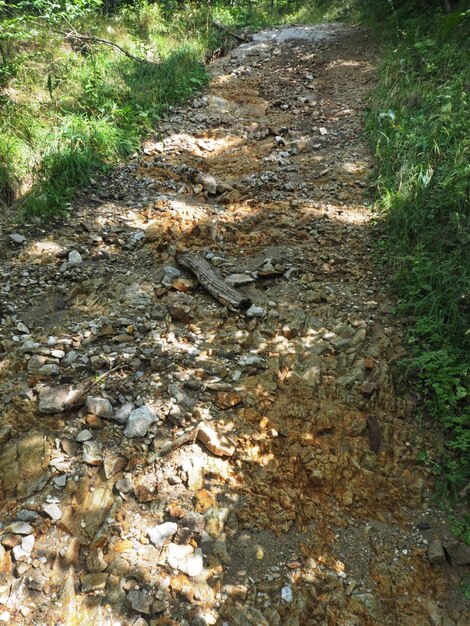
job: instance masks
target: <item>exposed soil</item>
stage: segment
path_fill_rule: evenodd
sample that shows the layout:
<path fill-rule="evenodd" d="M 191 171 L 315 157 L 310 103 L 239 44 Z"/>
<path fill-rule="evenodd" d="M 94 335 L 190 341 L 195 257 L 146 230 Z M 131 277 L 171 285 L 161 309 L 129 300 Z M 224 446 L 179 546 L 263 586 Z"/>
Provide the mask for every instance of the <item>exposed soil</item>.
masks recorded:
<path fill-rule="evenodd" d="M 463 626 L 470 623 L 470 611 L 460 587 L 470 563 L 467 547 L 454 541 L 445 520 L 433 504 L 431 471 L 419 454 L 432 443 L 415 419 L 417 396 L 400 383 L 399 360 L 407 353 L 386 280 L 373 262 L 374 214 L 368 178 L 373 162 L 363 137 L 363 114 L 375 74 L 377 52 L 366 30 L 340 25 L 271 30 L 214 63 L 209 92 L 173 114 L 130 162 L 80 195 L 65 220 L 3 225 L 0 354 L 2 412 L 0 468 L 0 621 L 14 624 L 298 626 Z M 246 311 L 232 311 L 215 300 L 176 261 L 180 251 L 198 252 L 255 304 Z M 69 411 L 59 405 L 69 390 L 115 367 Z M 193 434 L 171 452 L 164 446 L 186 432 Z"/>

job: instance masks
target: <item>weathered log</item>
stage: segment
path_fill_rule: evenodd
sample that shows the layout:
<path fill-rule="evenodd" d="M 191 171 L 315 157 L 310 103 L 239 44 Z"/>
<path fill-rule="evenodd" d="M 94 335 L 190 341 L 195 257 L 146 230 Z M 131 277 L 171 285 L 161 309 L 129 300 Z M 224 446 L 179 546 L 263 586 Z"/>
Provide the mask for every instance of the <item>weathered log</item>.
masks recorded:
<path fill-rule="evenodd" d="M 176 259 L 179 264 L 193 273 L 199 282 L 213 297 L 233 311 L 240 309 L 244 310 L 250 307 L 252 303 L 251 299 L 246 297 L 231 286 L 218 275 L 210 264 L 199 254 L 181 253 L 177 255 Z"/>

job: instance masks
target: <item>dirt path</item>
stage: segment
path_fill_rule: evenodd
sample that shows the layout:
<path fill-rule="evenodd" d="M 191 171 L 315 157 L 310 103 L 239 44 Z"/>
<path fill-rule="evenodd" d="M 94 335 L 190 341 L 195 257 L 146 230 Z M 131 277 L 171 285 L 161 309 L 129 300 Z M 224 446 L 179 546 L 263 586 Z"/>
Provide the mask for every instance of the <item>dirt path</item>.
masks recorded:
<path fill-rule="evenodd" d="M 70 218 L 51 224 L 10 225 L 2 235 L 0 367 L 2 403 L 0 474 L 1 513 L 0 580 L 0 621 L 14 624 L 294 626 L 465 626 L 470 618 L 459 584 L 470 562 L 465 546 L 454 542 L 441 516 L 431 504 L 431 476 L 419 460 L 423 436 L 413 423 L 414 397 L 391 376 L 397 360 L 404 355 L 401 329 L 393 315 L 385 280 L 374 268 L 371 251 L 373 213 L 367 208 L 370 157 L 361 135 L 366 97 L 374 80 L 375 53 L 364 31 L 339 25 L 269 31 L 214 64 L 210 92 L 175 114 L 127 165 L 77 199 Z M 175 254 L 182 250 L 205 253 L 206 259 L 255 303 L 246 314 L 227 311 L 176 265 Z M 123 363 L 86 395 L 86 405 L 61 413 L 69 389 Z M 195 436 L 162 457 L 161 447 L 187 431 Z M 205 421 L 205 432 L 193 430 Z"/>

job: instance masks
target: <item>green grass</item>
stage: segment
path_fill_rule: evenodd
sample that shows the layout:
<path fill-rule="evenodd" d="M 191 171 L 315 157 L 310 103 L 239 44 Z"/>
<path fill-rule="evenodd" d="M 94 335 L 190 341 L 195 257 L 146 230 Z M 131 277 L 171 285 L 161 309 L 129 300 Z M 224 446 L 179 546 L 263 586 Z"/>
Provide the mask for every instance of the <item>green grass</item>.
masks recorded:
<path fill-rule="evenodd" d="M 379 248 L 384 261 L 391 270 L 398 297 L 398 311 L 408 325 L 408 341 L 414 356 L 405 363 L 412 377 L 420 388 L 425 400 L 424 411 L 443 428 L 445 440 L 440 459 L 440 491 L 458 500 L 462 489 L 470 484 L 470 170 L 469 65 L 470 13 L 448 17 L 435 13 L 404 20 L 391 15 L 391 25 L 399 27 L 381 67 L 378 85 L 372 97 L 367 129 L 377 160 L 376 179 L 384 229 Z"/>
<path fill-rule="evenodd" d="M 215 44 L 217 35 L 211 32 L 209 37 L 196 28 L 197 24 L 165 22 L 151 12 L 156 5 L 143 5 L 142 14 L 128 11 L 111 19 L 98 17 L 93 21 L 77 25 L 77 29 L 113 40 L 136 56 L 154 62 L 135 62 L 107 46 L 94 46 L 81 50 L 71 46 L 57 33 L 39 30 L 33 44 L 20 36 L 10 44 L 8 66 L 15 69 L 4 79 L 0 117 L 0 191 L 5 204 L 10 189 L 22 187 L 27 190 L 15 205 L 24 214 L 48 215 L 66 210 L 77 189 L 86 185 L 93 173 L 113 165 L 137 148 L 142 137 L 151 132 L 172 107 L 186 100 L 207 82 L 207 73 L 202 62 L 207 51 Z"/>

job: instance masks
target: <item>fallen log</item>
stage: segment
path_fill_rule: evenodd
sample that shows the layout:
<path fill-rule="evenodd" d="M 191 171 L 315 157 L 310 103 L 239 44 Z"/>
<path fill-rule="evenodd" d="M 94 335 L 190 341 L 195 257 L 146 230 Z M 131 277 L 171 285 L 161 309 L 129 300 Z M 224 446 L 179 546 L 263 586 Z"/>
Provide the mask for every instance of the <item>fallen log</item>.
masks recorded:
<path fill-rule="evenodd" d="M 233 311 L 240 310 L 244 310 L 250 307 L 252 303 L 251 299 L 245 296 L 236 290 L 214 271 L 213 267 L 199 254 L 183 253 L 179 253 L 176 258 L 177 262 L 183 267 L 191 271 L 195 276 L 199 282 L 213 297 Z"/>

